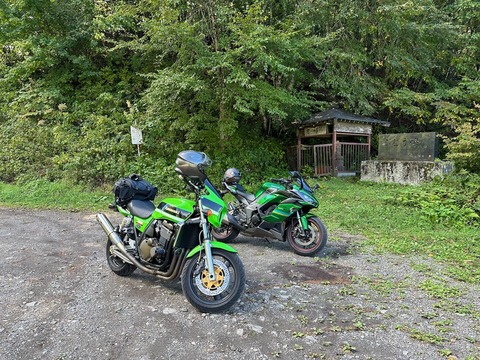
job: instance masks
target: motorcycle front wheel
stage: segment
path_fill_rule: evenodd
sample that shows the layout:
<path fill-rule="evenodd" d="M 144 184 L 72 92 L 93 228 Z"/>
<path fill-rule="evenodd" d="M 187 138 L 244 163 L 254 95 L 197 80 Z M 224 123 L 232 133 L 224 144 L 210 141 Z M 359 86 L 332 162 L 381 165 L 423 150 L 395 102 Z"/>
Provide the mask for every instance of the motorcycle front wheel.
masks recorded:
<path fill-rule="evenodd" d="M 291 224 L 287 229 L 286 237 L 289 244 L 295 253 L 304 256 L 312 256 L 322 249 L 326 244 L 328 235 L 326 228 L 318 217 L 313 216 L 308 218 L 308 230 L 305 235 L 301 225 L 301 224 L 296 218 L 292 220 Z"/>
<path fill-rule="evenodd" d="M 214 266 L 215 279 L 210 281 L 206 263 L 203 257 L 195 256 L 187 261 L 182 271 L 181 280 L 183 293 L 189 302 L 196 308 L 202 312 L 211 313 L 220 312 L 225 310 L 232 306 L 240 297 L 243 292 L 245 285 L 245 273 L 243 264 L 237 254 L 228 252 L 220 249 L 212 249 L 212 254 Z"/>

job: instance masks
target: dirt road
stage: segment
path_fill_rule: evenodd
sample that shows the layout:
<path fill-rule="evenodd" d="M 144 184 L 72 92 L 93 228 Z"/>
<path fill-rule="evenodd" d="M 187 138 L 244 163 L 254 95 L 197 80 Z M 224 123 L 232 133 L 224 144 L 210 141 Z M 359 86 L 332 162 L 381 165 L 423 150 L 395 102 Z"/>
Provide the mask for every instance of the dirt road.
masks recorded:
<path fill-rule="evenodd" d="M 0 208 L 1 247 L 0 286 L 0 359 L 142 359 L 340 359 L 480 359 L 480 311 L 479 288 L 456 282 L 445 275 L 444 267 L 430 259 L 375 254 L 359 245 L 363 238 L 341 234 L 331 234 L 326 248 L 315 259 L 296 256 L 284 243 L 242 238 L 235 245 L 246 268 L 247 286 L 241 300 L 225 314 L 200 314 L 186 301 L 178 284 L 165 284 L 153 277 L 138 271 L 125 279 L 110 272 L 105 259 L 105 236 L 93 214 L 49 211 L 36 211 Z"/>

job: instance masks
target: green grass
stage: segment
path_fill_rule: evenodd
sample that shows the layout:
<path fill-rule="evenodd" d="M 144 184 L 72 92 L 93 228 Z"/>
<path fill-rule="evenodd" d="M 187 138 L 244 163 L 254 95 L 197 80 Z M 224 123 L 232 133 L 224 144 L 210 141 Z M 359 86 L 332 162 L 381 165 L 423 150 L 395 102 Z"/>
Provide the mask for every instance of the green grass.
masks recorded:
<path fill-rule="evenodd" d="M 480 283 L 480 228 L 476 226 L 454 226 L 431 221 L 423 215 L 420 209 L 410 206 L 400 205 L 392 200 L 401 194 L 403 195 L 416 188 L 394 184 L 381 184 L 342 179 L 330 179 L 319 182 L 320 188 L 316 193 L 321 205 L 316 211 L 330 232 L 339 231 L 364 235 L 367 239 L 365 244 L 372 245 L 379 251 L 384 251 L 400 254 L 416 254 L 441 260 L 447 263 L 449 273 L 458 279 L 469 282 Z"/>
<path fill-rule="evenodd" d="M 0 183 L 0 205 L 7 207 L 19 207 L 37 209 L 56 209 L 74 211 L 90 211 L 95 212 L 101 210 L 105 210 L 113 199 L 112 192 L 99 190 L 93 191 L 80 186 L 74 186 L 61 182 L 50 182 L 42 180 L 38 180 L 19 185 L 15 185 Z"/>
<path fill-rule="evenodd" d="M 318 181 L 320 188 L 315 192 L 321 206 L 315 210 L 325 224 L 331 235 L 334 231 L 363 235 L 368 239 L 363 244 L 374 246 L 378 252 L 389 252 L 399 254 L 416 254 L 441 260 L 447 264 L 447 270 L 451 276 L 466 282 L 480 283 L 480 228 L 473 226 L 453 226 L 447 223 L 432 222 L 416 207 L 400 204 L 392 200 L 401 195 L 403 198 L 416 188 L 394 184 L 380 184 L 333 178 Z M 60 182 L 53 183 L 42 180 L 38 180 L 21 185 L 0 184 L 0 205 L 40 209 L 44 208 L 77 211 L 88 211 L 95 212 L 106 209 L 114 197 L 110 189 L 93 191 L 79 186 L 73 186 Z M 330 236 L 330 241 L 334 241 L 334 237 Z M 312 184 L 316 181 L 309 180 Z"/>

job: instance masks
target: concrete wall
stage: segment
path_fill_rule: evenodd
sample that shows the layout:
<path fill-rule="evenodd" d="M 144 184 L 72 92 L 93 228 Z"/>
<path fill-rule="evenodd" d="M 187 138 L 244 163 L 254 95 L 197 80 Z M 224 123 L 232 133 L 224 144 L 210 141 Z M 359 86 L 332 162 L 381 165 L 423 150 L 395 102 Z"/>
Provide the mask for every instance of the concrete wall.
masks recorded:
<path fill-rule="evenodd" d="M 403 184 L 419 184 L 426 181 L 430 181 L 437 176 L 442 176 L 452 171 L 453 167 L 452 163 L 443 161 L 434 162 L 426 161 L 397 161 L 375 160 L 370 160 L 361 162 L 361 180 L 379 182 L 391 182 Z"/>

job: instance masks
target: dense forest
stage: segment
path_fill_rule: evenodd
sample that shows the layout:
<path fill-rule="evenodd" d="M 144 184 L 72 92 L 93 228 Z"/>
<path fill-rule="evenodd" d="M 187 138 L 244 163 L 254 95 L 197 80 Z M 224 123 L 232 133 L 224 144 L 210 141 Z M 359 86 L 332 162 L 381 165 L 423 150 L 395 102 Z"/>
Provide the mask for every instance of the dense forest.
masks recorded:
<path fill-rule="evenodd" d="M 5 0 L 0 3 L 0 181 L 8 182 L 39 177 L 96 185 L 112 181 L 131 172 L 138 172 L 158 184 L 173 176 L 173 163 L 177 153 L 188 148 L 205 151 L 214 160 L 213 173 L 219 176 L 227 166 L 239 167 L 247 178 L 272 173 L 285 166 L 284 149 L 294 138 L 292 122 L 306 119 L 313 113 L 334 107 L 390 121 L 393 132 L 436 131 L 443 136 L 446 156 L 468 171 L 480 173 L 480 2 L 475 0 L 103 0 Z M 130 125 L 142 130 L 144 139 L 139 156 L 130 139 Z"/>

